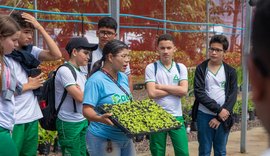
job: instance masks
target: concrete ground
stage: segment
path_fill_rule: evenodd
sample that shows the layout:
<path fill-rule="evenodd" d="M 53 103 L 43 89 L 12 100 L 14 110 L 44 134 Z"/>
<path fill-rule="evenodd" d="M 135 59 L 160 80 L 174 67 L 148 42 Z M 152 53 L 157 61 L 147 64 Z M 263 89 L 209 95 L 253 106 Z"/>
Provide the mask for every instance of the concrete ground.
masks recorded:
<path fill-rule="evenodd" d="M 227 146 L 227 156 L 259 156 L 263 151 L 267 149 L 268 145 L 268 137 L 264 128 L 260 127 L 255 127 L 247 131 L 246 153 L 240 153 L 240 142 L 241 132 L 239 131 L 232 132 L 229 136 L 229 138 Z M 189 148 L 190 156 L 198 156 L 198 142 L 196 141 L 191 141 L 193 142 L 189 142 Z M 174 156 L 173 147 L 171 146 L 167 146 L 167 151 L 166 155 L 169 156 Z M 146 153 L 141 153 L 137 155 L 139 156 L 151 156 L 150 152 L 147 151 Z"/>

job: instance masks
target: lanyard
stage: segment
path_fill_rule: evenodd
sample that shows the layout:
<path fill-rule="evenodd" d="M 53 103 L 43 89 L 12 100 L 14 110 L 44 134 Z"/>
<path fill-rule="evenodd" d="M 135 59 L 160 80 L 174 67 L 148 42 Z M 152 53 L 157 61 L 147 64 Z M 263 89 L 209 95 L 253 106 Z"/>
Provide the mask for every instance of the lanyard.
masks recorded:
<path fill-rule="evenodd" d="M 102 72 L 110 78 L 123 92 L 127 95 L 131 102 L 133 101 L 132 98 L 124 88 L 111 76 L 108 72 L 101 68 L 100 71 L 101 69 L 101 73 Z"/>

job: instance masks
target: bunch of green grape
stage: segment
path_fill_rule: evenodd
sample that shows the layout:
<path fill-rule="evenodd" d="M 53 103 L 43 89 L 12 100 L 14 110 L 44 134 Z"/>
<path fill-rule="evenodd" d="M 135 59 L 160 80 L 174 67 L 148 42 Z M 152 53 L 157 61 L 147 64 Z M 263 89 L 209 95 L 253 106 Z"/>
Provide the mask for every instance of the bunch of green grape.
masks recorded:
<path fill-rule="evenodd" d="M 105 111 L 113 114 L 112 117 L 130 132 L 133 134 L 156 132 L 181 126 L 180 122 L 177 121 L 172 115 L 168 113 L 152 100 L 148 99 L 141 101 L 136 101 L 120 104 L 111 105 L 107 104 L 103 105 L 103 108 Z"/>

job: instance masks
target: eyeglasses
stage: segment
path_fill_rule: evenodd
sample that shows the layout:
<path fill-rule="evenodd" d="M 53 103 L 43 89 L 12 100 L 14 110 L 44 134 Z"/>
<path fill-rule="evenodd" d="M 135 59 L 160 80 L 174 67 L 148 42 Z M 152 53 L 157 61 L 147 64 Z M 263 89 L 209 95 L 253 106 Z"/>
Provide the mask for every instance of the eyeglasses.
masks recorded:
<path fill-rule="evenodd" d="M 130 60 L 131 58 L 131 56 L 129 55 L 117 55 L 115 56 L 120 56 L 121 58 Z"/>
<path fill-rule="evenodd" d="M 116 34 L 117 33 L 115 33 L 108 31 L 99 31 L 98 34 L 102 37 L 104 37 L 106 34 L 107 37 L 111 37 Z"/>
<path fill-rule="evenodd" d="M 215 51 L 215 52 L 220 53 L 224 51 L 223 49 L 213 48 L 210 47 L 209 49 L 209 53 L 210 51 L 211 53 Z"/>

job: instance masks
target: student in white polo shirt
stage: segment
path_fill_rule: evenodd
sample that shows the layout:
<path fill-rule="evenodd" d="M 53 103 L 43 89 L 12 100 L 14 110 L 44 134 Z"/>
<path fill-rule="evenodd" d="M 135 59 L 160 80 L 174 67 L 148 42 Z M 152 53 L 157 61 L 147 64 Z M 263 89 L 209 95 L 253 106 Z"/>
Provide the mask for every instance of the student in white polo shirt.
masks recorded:
<path fill-rule="evenodd" d="M 39 71 L 32 68 L 36 69 L 40 62 L 41 61 L 51 61 L 55 60 L 60 59 L 62 55 L 61 52 L 56 44 L 39 22 L 31 15 L 27 13 L 13 12 L 10 16 L 20 25 L 21 31 L 20 36 L 18 41 L 19 45 L 9 56 L 8 60 L 11 66 L 11 68 L 15 70 L 15 74 L 18 81 L 23 84 L 23 92 L 21 95 L 15 96 L 15 125 L 13 130 L 12 137 L 15 143 L 18 150 L 19 155 L 36 156 L 38 144 L 38 120 L 42 117 L 42 113 L 39 106 L 36 94 L 33 92 L 42 85 L 44 81 L 42 77 L 44 75 L 37 72 L 31 72 L 34 71 Z M 33 33 L 35 29 L 42 35 L 44 41 L 48 47 L 48 49 L 41 49 L 37 47 L 32 45 Z"/>
<path fill-rule="evenodd" d="M 90 58 L 89 62 L 87 66 L 80 67 L 81 69 L 85 74 L 90 76 L 94 72 L 91 72 L 93 68 L 94 64 L 102 58 L 103 54 L 102 50 L 107 42 L 112 40 L 116 39 L 117 34 L 116 32 L 118 25 L 115 19 L 111 17 L 102 17 L 98 22 L 98 28 L 96 32 L 96 36 L 97 36 L 99 40 L 98 47 L 96 50 L 94 50 L 90 57 Z M 125 73 L 128 77 L 130 90 L 132 91 L 133 89 L 132 77 L 131 72 L 130 65 L 128 65 L 125 71 Z"/>
<path fill-rule="evenodd" d="M 226 154 L 226 146 L 228 138 L 229 133 L 233 123 L 232 114 L 233 107 L 236 101 L 237 95 L 237 77 L 235 69 L 223 61 L 224 55 L 228 48 L 229 43 L 225 35 L 213 35 L 209 43 L 209 59 L 208 59 L 197 66 L 196 68 L 194 80 L 194 88 L 195 100 L 192 113 L 193 113 L 193 120 L 195 121 L 197 115 L 198 138 L 199 146 L 199 156 L 211 156 L 212 145 L 214 150 L 214 155 L 225 156 Z"/>
<path fill-rule="evenodd" d="M 56 123 L 56 126 L 63 155 L 79 156 L 86 156 L 86 139 L 85 141 L 86 130 L 88 126 L 88 121 L 84 117 L 82 113 L 82 104 L 84 88 L 86 80 L 86 77 L 84 73 L 82 73 L 79 67 L 87 65 L 89 59 L 89 55 L 93 50 L 97 49 L 97 45 L 88 43 L 87 39 L 83 37 L 77 37 L 70 40 L 66 46 L 66 49 L 70 57 L 69 61 L 67 63 L 74 69 L 76 78 L 73 76 L 72 72 L 68 67 L 64 66 L 60 67 L 57 72 L 55 78 L 55 106 L 57 110 L 65 90 L 67 91 L 67 95 L 62 104 L 59 111 L 58 116 Z"/>
<path fill-rule="evenodd" d="M 162 132 L 150 135 L 150 148 L 152 156 L 165 156 L 166 152 L 166 140 L 168 133 L 173 143 L 174 151 L 176 156 L 189 156 L 188 147 L 188 140 L 182 112 L 181 97 L 186 95 L 188 90 L 188 76 L 187 69 L 184 64 L 180 63 L 173 62 L 173 55 L 176 50 L 174 39 L 171 35 L 167 34 L 162 34 L 158 39 L 157 43 L 158 45 L 157 50 L 160 56 L 160 59 L 154 63 L 147 65 L 145 72 L 145 80 L 147 92 L 149 97 L 154 99 L 161 107 L 169 113 L 173 115 L 183 126 L 179 129 L 175 130 L 171 130 L 167 132 Z"/>

